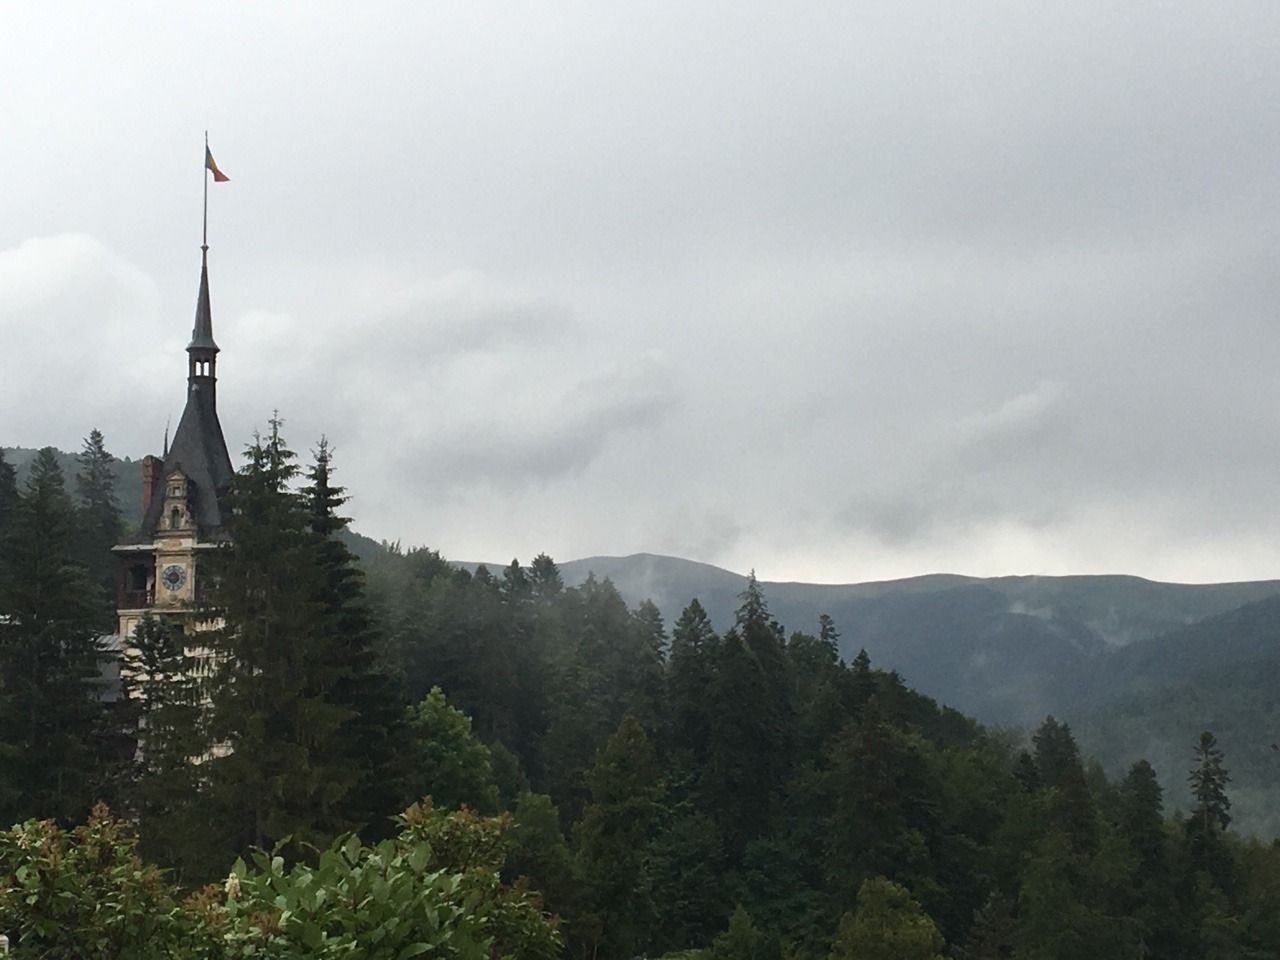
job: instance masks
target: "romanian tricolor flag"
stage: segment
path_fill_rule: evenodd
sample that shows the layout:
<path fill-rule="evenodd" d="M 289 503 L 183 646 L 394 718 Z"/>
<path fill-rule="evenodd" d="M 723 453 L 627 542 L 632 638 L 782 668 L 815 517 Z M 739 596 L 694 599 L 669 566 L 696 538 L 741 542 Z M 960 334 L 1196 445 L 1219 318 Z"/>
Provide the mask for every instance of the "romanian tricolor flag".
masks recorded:
<path fill-rule="evenodd" d="M 219 169 L 207 145 L 206 146 L 206 168 L 211 171 L 215 182 L 225 182 L 231 179 Z"/>

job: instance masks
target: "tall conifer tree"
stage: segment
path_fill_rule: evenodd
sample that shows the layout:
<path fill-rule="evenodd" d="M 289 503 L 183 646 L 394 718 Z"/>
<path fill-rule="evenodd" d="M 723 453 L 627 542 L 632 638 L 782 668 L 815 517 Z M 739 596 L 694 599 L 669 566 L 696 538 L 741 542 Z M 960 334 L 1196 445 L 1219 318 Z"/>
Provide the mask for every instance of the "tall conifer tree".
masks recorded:
<path fill-rule="evenodd" d="M 327 701 L 347 714 L 342 727 L 335 732 L 336 758 L 355 780 L 341 806 L 345 819 L 380 830 L 399 805 L 397 758 L 404 740 L 398 691 L 381 653 L 370 612 L 364 598 L 364 576 L 340 535 L 350 521 L 339 512 L 348 499 L 343 488 L 332 483 L 332 453 L 326 438 L 320 438 L 302 495 L 319 570 L 316 598 L 324 618 L 313 644 L 317 655 L 328 660 L 326 675 L 320 681 L 320 691 Z"/>
<path fill-rule="evenodd" d="M 575 831 L 579 867 L 586 883 L 591 907 L 598 921 L 599 940 L 591 952 L 612 958 L 626 958 L 642 954 L 649 941 L 655 913 L 648 872 L 648 847 L 652 841 L 660 791 L 655 753 L 640 724 L 632 717 L 625 718 L 603 749 L 588 777 L 592 799 Z"/>
<path fill-rule="evenodd" d="M 217 657 L 211 692 L 211 727 L 215 756 L 209 763 L 209 799 L 231 849 L 239 853 L 251 846 L 266 847 L 289 835 L 296 843 L 321 845 L 356 824 L 345 814 L 348 795 L 360 778 L 345 762 L 349 757 L 341 735 L 353 711 L 333 698 L 342 676 L 330 645 L 332 610 L 324 596 L 329 583 L 305 501 L 289 488 L 297 473 L 294 455 L 281 437 L 279 419 L 272 419 L 269 437 L 256 439 L 247 452 L 248 464 L 236 475 L 229 493 L 228 542 L 218 551 L 214 566 L 214 606 L 225 625 L 210 636 Z"/>
<path fill-rule="evenodd" d="M 715 669 L 716 647 L 719 641 L 705 610 L 697 599 L 693 599 L 683 611 L 672 632 L 671 651 L 668 667 L 668 699 L 672 746 L 685 754 L 696 770 L 702 769 L 709 749 L 710 719 L 708 700 Z"/>
<path fill-rule="evenodd" d="M 102 789 L 101 775 L 105 758 L 103 712 L 99 698 L 101 649 L 94 598 L 96 589 L 75 557 L 74 511 L 54 449 L 46 448 L 37 453 L 25 490 L 18 501 L 0 550 L 0 735 L 6 741 L 0 748 L 0 816 L 12 820 L 30 816 L 72 820 L 83 816 Z"/>
<path fill-rule="evenodd" d="M 0 449 L 0 543 L 2 543 L 17 511 L 19 496 L 16 478 L 16 472 L 11 464 L 7 460 L 1 447 Z"/>
<path fill-rule="evenodd" d="M 115 493 L 112 466 L 116 459 L 107 451 L 102 433 L 94 428 L 85 440 L 82 451 L 77 455 L 78 471 L 76 479 L 78 532 L 77 538 L 79 558 L 93 581 L 101 587 L 100 599 L 104 629 L 110 625 L 114 611 L 113 603 L 114 567 L 110 549 L 120 541 L 124 525 Z"/>

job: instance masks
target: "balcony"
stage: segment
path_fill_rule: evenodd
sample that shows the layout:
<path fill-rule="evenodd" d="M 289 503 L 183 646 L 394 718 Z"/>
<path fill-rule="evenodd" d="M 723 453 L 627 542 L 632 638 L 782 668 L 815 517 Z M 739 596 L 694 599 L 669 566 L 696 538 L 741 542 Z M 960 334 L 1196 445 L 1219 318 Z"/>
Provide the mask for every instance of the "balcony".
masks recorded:
<path fill-rule="evenodd" d="M 125 610 L 151 608 L 154 604 L 154 590 L 125 590 L 120 592 L 119 599 L 119 609 Z"/>

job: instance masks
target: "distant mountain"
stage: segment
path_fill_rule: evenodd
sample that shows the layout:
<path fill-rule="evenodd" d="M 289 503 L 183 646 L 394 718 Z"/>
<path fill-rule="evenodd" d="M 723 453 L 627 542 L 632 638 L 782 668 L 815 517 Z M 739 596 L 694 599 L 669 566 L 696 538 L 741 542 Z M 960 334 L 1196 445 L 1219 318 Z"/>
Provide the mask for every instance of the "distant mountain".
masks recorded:
<path fill-rule="evenodd" d="M 1082 628 L 1108 646 L 1119 646 L 1158 635 L 1280 592 L 1280 580 L 1214 584 L 1163 583 L 1125 575 L 979 578 L 950 574 L 936 574 L 896 580 L 833 585 L 761 581 L 776 617 L 791 629 L 816 629 L 817 616 L 824 611 L 835 617 L 838 609 L 853 612 L 869 601 L 900 595 L 936 595 L 961 588 L 981 588 L 1001 596 L 1010 614 L 1071 625 L 1069 633 Z M 608 577 L 630 603 L 651 598 L 670 621 L 695 595 L 720 627 L 729 625 L 747 575 L 682 559 L 649 554 L 638 554 L 625 557 L 593 557 L 560 564 L 566 583 L 579 584 L 591 571 L 600 579 Z"/>
<path fill-rule="evenodd" d="M 990 722 L 1029 724 L 1075 703 L 1113 650 L 1153 638 L 1280 592 L 1280 581 L 1194 585 L 1161 583 L 1130 576 L 1006 577 L 984 579 L 954 575 L 931 575 L 900 580 L 838 585 L 762 582 L 772 613 L 786 628 L 816 632 L 819 614 L 831 614 L 842 635 L 842 653 L 848 658 L 864 647 L 877 665 L 898 670 L 917 689 Z M 657 603 L 670 627 L 691 598 L 697 597 L 720 630 L 729 627 L 747 577 L 712 566 L 669 557 L 641 554 L 628 557 L 593 557 L 560 565 L 567 584 L 579 584 L 590 573 L 611 580 L 631 605 L 647 598 Z"/>

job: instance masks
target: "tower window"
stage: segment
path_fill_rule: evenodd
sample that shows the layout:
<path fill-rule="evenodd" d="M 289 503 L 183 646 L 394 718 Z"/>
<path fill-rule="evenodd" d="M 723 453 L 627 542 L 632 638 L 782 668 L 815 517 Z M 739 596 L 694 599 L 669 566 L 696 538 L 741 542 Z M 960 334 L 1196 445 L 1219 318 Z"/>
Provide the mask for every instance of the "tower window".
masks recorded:
<path fill-rule="evenodd" d="M 181 525 L 182 516 L 179 508 L 175 507 L 171 510 L 170 517 L 170 529 L 179 529 Z"/>

